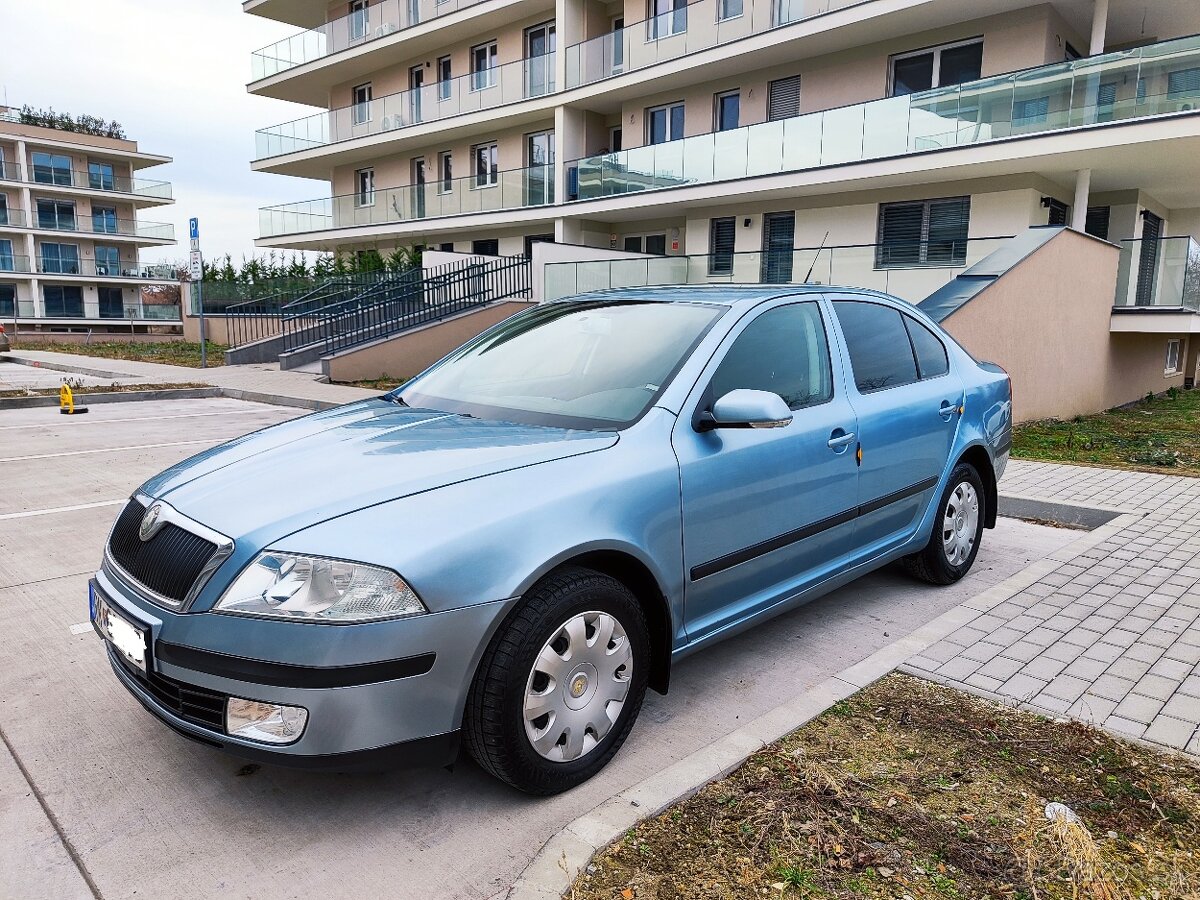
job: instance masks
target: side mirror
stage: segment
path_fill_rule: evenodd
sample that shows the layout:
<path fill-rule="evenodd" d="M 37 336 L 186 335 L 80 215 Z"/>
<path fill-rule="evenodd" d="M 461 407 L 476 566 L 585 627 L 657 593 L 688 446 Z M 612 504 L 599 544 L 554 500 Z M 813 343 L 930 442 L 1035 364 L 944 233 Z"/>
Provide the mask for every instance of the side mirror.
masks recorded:
<path fill-rule="evenodd" d="M 717 428 L 777 428 L 787 426 L 793 419 L 792 411 L 780 396 L 771 392 L 746 389 L 738 389 L 729 392 L 716 401 L 711 412 L 702 414 L 699 421 L 699 430 L 709 430 Z"/>

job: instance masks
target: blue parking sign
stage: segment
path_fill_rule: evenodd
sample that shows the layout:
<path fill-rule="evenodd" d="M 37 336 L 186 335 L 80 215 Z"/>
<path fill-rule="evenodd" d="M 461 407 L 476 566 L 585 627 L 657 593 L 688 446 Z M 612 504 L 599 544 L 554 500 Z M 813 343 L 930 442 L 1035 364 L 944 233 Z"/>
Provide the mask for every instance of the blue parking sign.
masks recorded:
<path fill-rule="evenodd" d="M 199 223 L 198 218 L 189 218 L 189 229 L 190 239 L 195 240 L 199 239 Z"/>

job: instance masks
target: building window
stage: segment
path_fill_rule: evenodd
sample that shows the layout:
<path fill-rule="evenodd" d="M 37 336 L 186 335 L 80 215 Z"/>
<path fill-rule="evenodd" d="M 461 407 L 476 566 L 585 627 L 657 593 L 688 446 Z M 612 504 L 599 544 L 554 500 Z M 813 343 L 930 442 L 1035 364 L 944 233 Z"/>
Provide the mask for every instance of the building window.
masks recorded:
<path fill-rule="evenodd" d="M 1081 59 L 1082 55 L 1078 49 L 1068 41 L 1065 44 L 1065 50 L 1064 55 L 1066 61 L 1073 61 Z"/>
<path fill-rule="evenodd" d="M 356 206 L 365 207 L 373 206 L 375 202 L 375 184 L 373 167 L 356 171 Z"/>
<path fill-rule="evenodd" d="M 610 139 L 610 152 L 614 153 L 622 151 L 623 146 L 623 133 L 621 125 L 609 129 Z"/>
<path fill-rule="evenodd" d="M 88 167 L 90 188 L 94 190 L 102 190 L 111 191 L 116 190 L 115 175 L 113 165 L 109 163 L 89 162 Z"/>
<path fill-rule="evenodd" d="M 0 239 L 0 271 L 12 272 L 15 271 L 15 259 L 11 239 Z"/>
<path fill-rule="evenodd" d="M 1109 240 L 1111 211 L 1111 207 L 1107 206 L 1089 207 L 1087 212 L 1085 229 L 1086 233 L 1106 241 Z"/>
<path fill-rule="evenodd" d="M 970 197 L 959 197 L 924 201 L 884 204 L 880 205 L 876 268 L 903 268 L 927 266 L 960 266 L 965 264 L 970 213 Z"/>
<path fill-rule="evenodd" d="M 84 316 L 82 288 L 78 286 L 45 285 L 43 289 L 43 296 L 45 316 L 50 318 L 59 317 L 70 317 L 75 318 Z"/>
<path fill-rule="evenodd" d="M 733 269 L 736 223 L 736 217 L 722 217 L 710 219 L 709 248 L 709 262 L 708 271 L 710 275 L 732 275 Z"/>
<path fill-rule="evenodd" d="M 740 91 L 731 91 L 715 95 L 714 102 L 714 131 L 727 131 L 737 129 L 740 124 Z"/>
<path fill-rule="evenodd" d="M 115 208 L 92 206 L 92 230 L 96 233 L 116 234 L 119 228 L 117 217 L 117 212 Z"/>
<path fill-rule="evenodd" d="M 349 5 L 348 25 L 349 29 L 349 36 L 352 41 L 364 39 L 369 32 L 369 0 L 352 0 Z"/>
<path fill-rule="evenodd" d="M 1181 350 L 1181 339 L 1170 339 L 1167 344 L 1166 360 L 1164 370 L 1164 375 L 1173 375 L 1178 374 L 1180 370 Z"/>
<path fill-rule="evenodd" d="M 666 255 L 666 234 L 655 234 L 653 235 L 646 235 L 645 240 L 645 252 L 654 255 Z"/>
<path fill-rule="evenodd" d="M 687 28 L 687 0 L 648 0 L 647 21 L 647 40 L 653 40 L 667 37 L 685 32 Z"/>
<path fill-rule="evenodd" d="M 1054 198 L 1043 198 L 1043 205 L 1047 207 L 1048 211 L 1047 225 L 1051 226 L 1066 226 L 1068 222 L 1070 207 L 1066 204 Z"/>
<path fill-rule="evenodd" d="M 983 49 L 983 39 L 975 39 L 968 41 L 955 43 L 891 57 L 891 96 L 898 96 L 978 80 L 981 76 Z"/>
<path fill-rule="evenodd" d="M 472 150 L 475 170 L 475 187 L 481 187 L 492 186 L 498 184 L 498 145 L 494 143 L 475 146 Z"/>
<path fill-rule="evenodd" d="M 1014 100 L 1013 107 L 1012 123 L 1015 128 L 1044 124 L 1048 121 L 1050 97 L 1048 96 Z"/>
<path fill-rule="evenodd" d="M 69 201 L 38 199 L 36 202 L 37 226 L 39 229 L 76 231 L 75 202 Z"/>
<path fill-rule="evenodd" d="M 646 144 L 657 144 L 682 139 L 684 135 L 684 103 L 679 103 L 651 108 L 646 111 Z"/>
<path fill-rule="evenodd" d="M 454 252 L 454 246 L 455 246 L 453 242 L 443 242 L 438 245 L 437 249 L 443 252 Z"/>
<path fill-rule="evenodd" d="M 16 316 L 16 284 L 0 284 L 0 317 L 11 318 Z M 0 269 L 2 269 L 2 264 L 0 264 Z"/>
<path fill-rule="evenodd" d="M 800 96 L 801 76 L 797 75 L 773 81 L 768 84 L 768 120 L 773 121 L 798 116 L 800 112 Z"/>
<path fill-rule="evenodd" d="M 123 289 L 116 287 L 110 287 L 100 286 L 98 290 L 98 310 L 100 318 L 120 319 L 124 318 L 123 295 Z"/>
<path fill-rule="evenodd" d="M 446 100 L 451 98 L 452 94 L 452 60 L 450 56 L 445 56 L 438 59 L 437 64 L 438 96 L 438 100 Z"/>
<path fill-rule="evenodd" d="M 475 46 L 471 50 L 471 74 L 472 90 L 481 90 L 496 85 L 496 75 L 498 47 L 495 41 Z"/>
<path fill-rule="evenodd" d="M 32 156 L 33 180 L 37 183 L 64 185 L 68 186 L 72 185 L 72 165 L 70 156 L 53 154 L 42 152 L 34 152 Z"/>
<path fill-rule="evenodd" d="M 740 17 L 743 13 L 743 0 L 719 0 L 718 5 L 718 20 L 720 21 Z"/>
<path fill-rule="evenodd" d="M 452 153 L 449 151 L 439 153 L 439 171 L 440 193 L 451 193 L 453 189 L 452 160 Z"/>
<path fill-rule="evenodd" d="M 1168 96 L 1171 100 L 1192 99 L 1200 98 L 1200 67 L 1189 68 L 1189 69 L 1172 72 L 1168 75 Z"/>
<path fill-rule="evenodd" d="M 373 96 L 372 83 L 366 83 L 352 88 L 352 110 L 353 124 L 360 125 L 369 122 L 372 116 L 371 108 Z"/>
<path fill-rule="evenodd" d="M 119 252 L 117 247 L 96 245 L 94 249 L 96 270 L 97 276 L 116 276 L 121 274 Z"/>
<path fill-rule="evenodd" d="M 0 194 L 0 225 L 9 225 L 8 204 L 8 198 L 6 194 Z M 0 170 L 0 177 L 4 176 L 2 170 Z"/>
<path fill-rule="evenodd" d="M 76 275 L 80 273 L 78 248 L 75 244 L 43 243 L 41 247 L 41 272 L 53 274 L 72 274 Z"/>
<path fill-rule="evenodd" d="M 477 255 L 498 256 L 498 239 L 478 239 L 472 241 L 472 253 Z"/>

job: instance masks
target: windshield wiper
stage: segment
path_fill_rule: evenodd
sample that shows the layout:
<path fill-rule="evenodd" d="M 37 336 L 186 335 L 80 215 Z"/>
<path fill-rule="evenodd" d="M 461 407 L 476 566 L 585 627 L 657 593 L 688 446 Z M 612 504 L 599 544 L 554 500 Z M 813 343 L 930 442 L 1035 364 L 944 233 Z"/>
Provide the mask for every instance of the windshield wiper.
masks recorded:
<path fill-rule="evenodd" d="M 386 394 L 379 398 L 396 404 L 400 406 L 406 407 L 410 406 L 398 395 Z"/>

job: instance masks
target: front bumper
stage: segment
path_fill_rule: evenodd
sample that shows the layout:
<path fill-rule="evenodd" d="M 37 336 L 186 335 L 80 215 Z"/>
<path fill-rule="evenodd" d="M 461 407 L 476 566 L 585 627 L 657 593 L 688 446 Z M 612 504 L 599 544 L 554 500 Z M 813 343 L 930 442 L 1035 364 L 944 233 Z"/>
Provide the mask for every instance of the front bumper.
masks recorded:
<path fill-rule="evenodd" d="M 466 694 L 484 648 L 514 601 L 501 601 L 400 620 L 349 625 L 284 622 L 211 613 L 176 613 L 152 604 L 106 567 L 96 574 L 93 585 L 119 614 L 148 630 L 148 671 L 143 674 L 105 643 L 115 675 L 146 709 L 181 735 L 244 758 L 288 766 L 344 770 L 389 768 L 399 764 L 443 764 L 454 760 Z M 306 708 L 308 722 L 300 738 L 289 745 L 272 745 L 227 735 L 222 727 L 224 702 L 229 696 Z"/>

